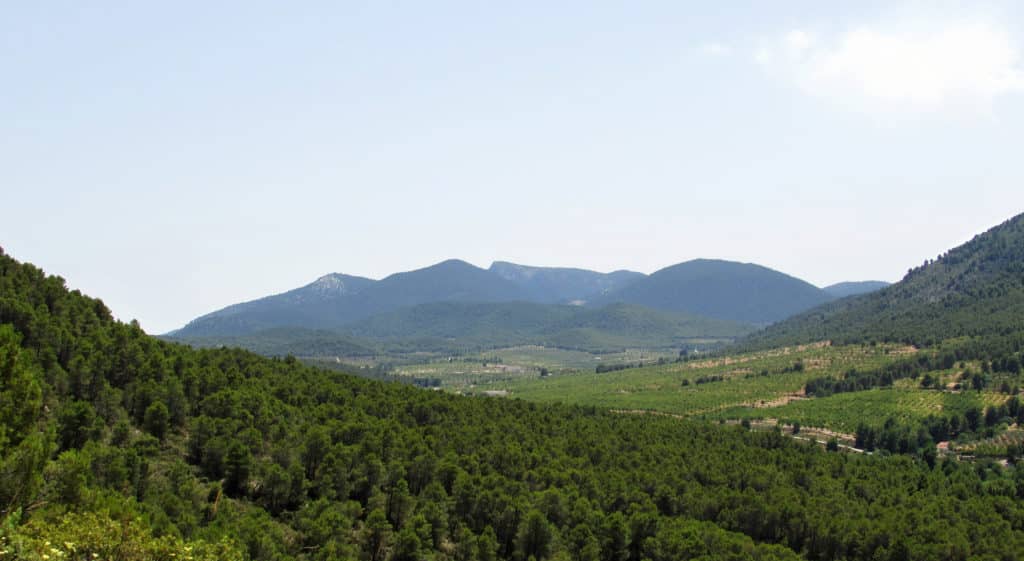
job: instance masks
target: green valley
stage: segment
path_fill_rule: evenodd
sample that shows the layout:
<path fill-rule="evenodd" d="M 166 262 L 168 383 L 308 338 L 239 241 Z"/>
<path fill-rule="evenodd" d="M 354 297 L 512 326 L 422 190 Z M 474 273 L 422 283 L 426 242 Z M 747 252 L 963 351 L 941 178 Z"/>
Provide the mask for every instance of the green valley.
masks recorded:
<path fill-rule="evenodd" d="M 493 391 L 528 400 L 594 406 L 626 413 L 649 412 L 684 418 L 718 421 L 767 421 L 791 429 L 794 425 L 844 433 L 852 441 L 857 434 L 887 427 L 912 432 L 915 443 L 903 447 L 902 452 L 929 448 L 939 441 L 953 440 L 952 450 L 973 451 L 978 441 L 996 436 L 1024 420 L 1024 411 L 1017 396 L 1024 380 L 1019 366 L 994 367 L 992 359 L 967 358 L 970 344 L 955 340 L 944 347 L 922 350 L 896 344 L 834 346 L 822 343 L 603 372 L 579 372 L 540 377 L 495 378 L 489 383 L 478 383 L 477 391 Z M 880 373 L 881 380 L 833 393 L 813 388 L 877 377 L 868 373 Z M 1001 458 L 1021 452 L 1005 448 L 988 447 L 990 454 Z"/>
<path fill-rule="evenodd" d="M 553 375 L 543 380 L 510 382 L 511 391 L 537 401 L 572 401 L 575 406 L 455 395 L 372 381 L 232 349 L 195 350 L 147 336 L 135 325 L 115 322 L 102 302 L 66 290 L 63 280 L 0 254 L 0 398 L 6 405 L 0 418 L 0 542 L 4 556 L 19 559 L 363 559 L 369 561 L 508 559 L 649 560 L 706 559 L 885 559 L 1008 558 L 1024 548 L 1024 471 L 921 455 L 866 456 L 832 452 L 774 432 L 700 421 L 728 414 L 728 407 L 760 407 L 825 375 L 836 376 L 849 367 L 884 370 L 921 354 L 898 345 L 832 347 L 824 345 L 691 360 L 629 370 Z M 622 407 L 664 410 L 695 419 L 605 411 Z M 837 397 L 864 394 L 817 382 Z M 975 447 L 1000 445 L 996 435 Z M 545 358 L 520 351 L 519 360 Z"/>
<path fill-rule="evenodd" d="M 0 13 L 0 202 L 0 561 L 1024 561 L 1024 172 L 1018 146 L 1024 115 L 1024 2 L 464 2 L 6 2 Z"/>

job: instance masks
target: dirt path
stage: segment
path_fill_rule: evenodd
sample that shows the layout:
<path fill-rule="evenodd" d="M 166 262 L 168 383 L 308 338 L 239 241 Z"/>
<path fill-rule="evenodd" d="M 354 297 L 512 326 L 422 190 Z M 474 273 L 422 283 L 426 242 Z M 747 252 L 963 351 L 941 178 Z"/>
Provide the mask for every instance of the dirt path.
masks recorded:
<path fill-rule="evenodd" d="M 686 419 L 687 417 L 683 415 L 667 413 L 653 410 L 631 409 L 632 410 L 613 409 L 609 411 L 618 414 L 654 415 L 679 419 Z"/>
<path fill-rule="evenodd" d="M 820 427 L 801 427 L 800 433 L 796 435 L 792 434 L 792 425 L 781 425 L 781 429 L 784 434 L 797 440 L 810 441 L 826 446 L 829 440 L 835 438 L 839 448 L 856 453 L 866 453 L 865 450 L 857 448 L 849 443 L 855 442 L 855 435 L 843 433 Z M 614 409 L 609 411 L 618 414 L 651 415 L 680 419 L 687 419 L 687 416 L 651 410 L 633 409 Z M 752 429 L 765 431 L 779 427 L 777 419 L 764 419 L 750 422 Z M 741 420 L 727 420 L 726 425 L 739 425 Z"/>

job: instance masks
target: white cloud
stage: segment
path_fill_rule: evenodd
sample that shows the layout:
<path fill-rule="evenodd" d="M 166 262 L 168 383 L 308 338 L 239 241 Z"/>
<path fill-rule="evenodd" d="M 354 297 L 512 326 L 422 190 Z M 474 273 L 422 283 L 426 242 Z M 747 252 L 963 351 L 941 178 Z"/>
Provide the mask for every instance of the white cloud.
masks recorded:
<path fill-rule="evenodd" d="M 793 30 L 784 35 L 784 42 L 791 52 L 800 52 L 812 46 L 814 39 L 810 33 L 802 30 Z"/>
<path fill-rule="evenodd" d="M 730 54 L 731 50 L 728 46 L 715 42 L 707 43 L 700 46 L 698 50 L 702 54 L 710 56 L 724 56 Z"/>
<path fill-rule="evenodd" d="M 754 57 L 755 61 L 759 64 L 763 65 L 767 65 L 772 62 L 772 50 L 766 47 L 761 47 L 755 52 Z"/>
<path fill-rule="evenodd" d="M 994 23 L 952 23 L 924 28 L 898 29 L 875 27 L 858 27 L 833 36 L 818 36 L 802 30 L 791 31 L 755 52 L 754 58 L 765 69 L 793 80 L 807 92 L 846 102 L 870 102 L 897 106 L 902 110 L 935 111 L 950 105 L 965 104 L 987 107 L 1000 95 L 1024 92 L 1024 70 L 1020 65 L 1020 52 L 1009 32 Z"/>

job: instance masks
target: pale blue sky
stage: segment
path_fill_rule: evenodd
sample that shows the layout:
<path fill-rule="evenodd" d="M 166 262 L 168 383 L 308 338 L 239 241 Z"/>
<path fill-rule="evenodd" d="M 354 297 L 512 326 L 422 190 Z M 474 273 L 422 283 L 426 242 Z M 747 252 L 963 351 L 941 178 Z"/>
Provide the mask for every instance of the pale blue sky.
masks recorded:
<path fill-rule="evenodd" d="M 496 258 L 530 264 L 650 271 L 699 256 L 758 262 L 820 285 L 859 279 L 897 280 L 911 267 L 1024 210 L 1024 9 L 1011 2 L 986 4 L 782 2 L 342 2 L 236 3 L 39 2 L 0 4 L 0 247 L 66 278 L 71 286 L 102 298 L 121 319 L 138 318 L 149 332 L 165 332 L 217 307 L 293 288 L 332 271 L 376 277 L 457 257 L 485 267 Z"/>

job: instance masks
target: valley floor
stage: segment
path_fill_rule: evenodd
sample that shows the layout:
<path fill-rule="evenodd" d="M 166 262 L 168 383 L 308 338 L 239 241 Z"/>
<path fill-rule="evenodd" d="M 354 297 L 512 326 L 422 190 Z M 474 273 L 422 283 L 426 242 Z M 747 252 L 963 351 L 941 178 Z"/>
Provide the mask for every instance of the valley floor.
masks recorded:
<path fill-rule="evenodd" d="M 970 380 L 983 369 L 977 361 L 957 361 L 939 368 L 926 367 L 911 377 L 893 380 L 884 386 L 819 396 L 806 394 L 808 382 L 825 378 L 842 380 L 852 372 L 872 372 L 935 356 L 938 350 L 919 350 L 911 346 L 890 344 L 837 346 L 821 343 L 738 355 L 680 361 L 666 352 L 632 351 L 603 357 L 539 347 L 506 349 L 467 359 L 397 367 L 398 375 L 430 378 L 438 387 L 459 393 L 506 396 L 540 402 L 556 402 L 595 407 L 626 413 L 649 413 L 730 423 L 751 422 L 757 427 L 779 427 L 789 434 L 797 427 L 800 436 L 822 442 L 835 438 L 838 446 L 858 450 L 858 430 L 893 428 L 913 432 L 937 422 L 953 423 L 952 434 L 931 440 L 944 442 L 940 454 L 1006 456 L 1024 441 L 1024 434 L 1016 426 L 1017 411 L 1007 411 L 1020 386 L 1019 374 L 989 374 L 990 384 L 974 390 Z M 598 366 L 631 365 L 635 367 L 598 373 Z M 916 433 L 904 438 L 924 439 Z M 908 446 L 917 450 L 922 443 Z"/>

